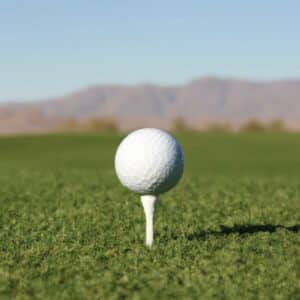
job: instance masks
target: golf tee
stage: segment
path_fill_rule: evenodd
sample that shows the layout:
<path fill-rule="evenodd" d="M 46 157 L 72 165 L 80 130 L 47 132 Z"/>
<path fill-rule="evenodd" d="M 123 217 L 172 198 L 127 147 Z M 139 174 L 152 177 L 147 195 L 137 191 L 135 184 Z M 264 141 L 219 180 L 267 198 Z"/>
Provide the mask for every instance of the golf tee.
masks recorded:
<path fill-rule="evenodd" d="M 153 241 L 154 231 L 154 220 L 156 204 L 158 199 L 158 197 L 153 195 L 145 195 L 141 196 L 141 201 L 143 205 L 146 221 L 146 245 L 151 248 Z"/>

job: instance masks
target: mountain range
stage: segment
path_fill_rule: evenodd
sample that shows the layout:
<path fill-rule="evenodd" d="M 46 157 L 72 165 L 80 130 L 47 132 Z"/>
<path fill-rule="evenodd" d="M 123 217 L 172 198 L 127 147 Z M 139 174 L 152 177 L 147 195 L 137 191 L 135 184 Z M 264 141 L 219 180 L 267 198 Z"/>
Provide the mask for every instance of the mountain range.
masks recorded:
<path fill-rule="evenodd" d="M 122 128 L 126 129 L 145 126 L 154 126 L 166 128 L 170 127 L 175 118 L 184 120 L 191 126 L 200 128 L 211 122 L 224 122 L 237 126 L 251 119 L 255 119 L 265 122 L 275 119 L 281 119 L 291 129 L 300 129 L 300 80 L 254 81 L 212 77 L 203 77 L 189 82 L 183 85 L 173 85 L 167 86 L 151 84 L 129 85 L 94 85 L 57 98 L 21 103 L 8 103 L 0 105 L 0 133 L 5 134 L 27 132 L 45 132 L 55 130 L 60 120 L 71 119 L 83 120 L 91 118 L 108 118 L 116 120 Z"/>

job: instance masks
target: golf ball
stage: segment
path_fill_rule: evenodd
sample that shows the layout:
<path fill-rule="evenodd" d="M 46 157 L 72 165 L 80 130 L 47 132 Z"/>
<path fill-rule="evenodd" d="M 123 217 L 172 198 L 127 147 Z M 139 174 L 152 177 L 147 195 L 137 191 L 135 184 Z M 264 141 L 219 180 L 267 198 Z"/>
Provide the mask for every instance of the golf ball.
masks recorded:
<path fill-rule="evenodd" d="M 130 190 L 143 195 L 157 195 L 167 191 L 177 184 L 183 173 L 184 163 L 183 153 L 179 144 L 174 137 L 162 130 L 153 128 L 143 128 L 135 131 L 129 134 L 120 144 L 117 150 L 115 158 L 115 167 L 117 175 L 122 184 Z"/>

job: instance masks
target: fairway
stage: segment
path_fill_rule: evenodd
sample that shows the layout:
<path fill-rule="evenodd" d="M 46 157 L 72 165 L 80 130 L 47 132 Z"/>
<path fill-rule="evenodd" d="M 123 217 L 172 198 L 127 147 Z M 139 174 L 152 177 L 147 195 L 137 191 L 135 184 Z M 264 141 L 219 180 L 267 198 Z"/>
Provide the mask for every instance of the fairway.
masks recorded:
<path fill-rule="evenodd" d="M 154 247 L 150 250 L 144 246 L 144 216 L 139 197 L 122 187 L 114 172 L 114 153 L 123 136 L 116 134 L 57 135 L 6 137 L 0 139 L 0 299 L 240 299 L 300 299 L 300 134 L 243 134 L 191 133 L 175 135 L 183 148 L 186 164 L 183 178 L 175 188 L 161 197 L 156 212 Z"/>

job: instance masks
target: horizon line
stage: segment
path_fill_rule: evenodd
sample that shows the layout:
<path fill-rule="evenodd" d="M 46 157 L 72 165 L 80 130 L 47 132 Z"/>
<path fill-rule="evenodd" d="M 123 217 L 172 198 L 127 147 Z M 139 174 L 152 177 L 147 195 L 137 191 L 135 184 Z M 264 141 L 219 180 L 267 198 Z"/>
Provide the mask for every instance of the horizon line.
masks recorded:
<path fill-rule="evenodd" d="M 240 77 L 229 75 L 222 75 L 206 74 L 208 75 L 196 76 L 181 83 L 160 83 L 149 80 L 147 80 L 129 83 L 106 82 L 86 84 L 68 91 L 58 94 L 54 95 L 28 98 L 18 99 L 12 97 L 8 100 L 0 99 L 0 105 L 20 104 L 34 102 L 41 102 L 71 95 L 79 91 L 93 88 L 98 87 L 138 87 L 147 86 L 170 87 L 181 87 L 192 83 L 197 81 L 204 80 L 236 81 L 252 83 L 272 83 L 281 82 L 296 81 L 300 81 L 300 77 L 292 76 L 281 77 L 275 78 L 254 78 L 239 76 Z"/>

